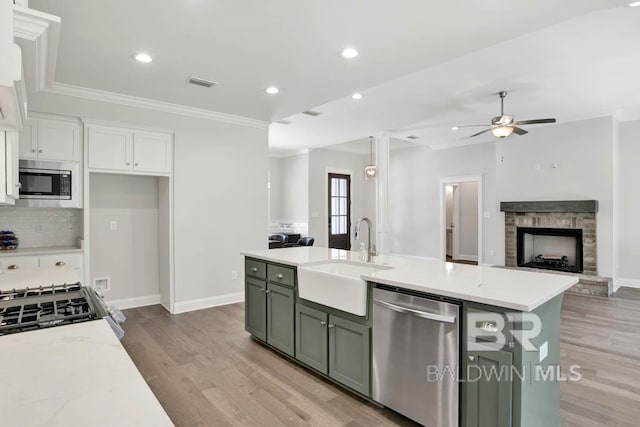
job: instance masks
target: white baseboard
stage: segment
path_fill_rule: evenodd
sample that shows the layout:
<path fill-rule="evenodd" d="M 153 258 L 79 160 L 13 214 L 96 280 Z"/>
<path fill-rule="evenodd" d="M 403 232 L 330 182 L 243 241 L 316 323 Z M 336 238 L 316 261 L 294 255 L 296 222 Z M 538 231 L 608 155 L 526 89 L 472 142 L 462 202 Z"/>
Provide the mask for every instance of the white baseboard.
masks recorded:
<path fill-rule="evenodd" d="M 476 255 L 471 255 L 459 254 L 457 258 L 455 258 L 459 260 L 470 261 L 478 261 L 478 256 Z"/>
<path fill-rule="evenodd" d="M 234 293 L 211 297 L 199 299 L 180 302 L 175 302 L 174 307 L 173 314 L 177 314 L 197 310 L 236 303 L 244 301 L 244 292 L 237 292 L 239 293 Z"/>
<path fill-rule="evenodd" d="M 636 279 L 630 279 L 620 278 L 614 281 L 614 287 L 613 291 L 615 292 L 616 291 L 621 287 L 640 288 L 640 280 Z"/>
<path fill-rule="evenodd" d="M 120 299 L 114 300 L 106 299 L 107 303 L 119 309 L 126 309 L 146 306 L 160 304 L 161 300 L 159 294 L 155 295 L 150 295 L 138 297 Z"/>

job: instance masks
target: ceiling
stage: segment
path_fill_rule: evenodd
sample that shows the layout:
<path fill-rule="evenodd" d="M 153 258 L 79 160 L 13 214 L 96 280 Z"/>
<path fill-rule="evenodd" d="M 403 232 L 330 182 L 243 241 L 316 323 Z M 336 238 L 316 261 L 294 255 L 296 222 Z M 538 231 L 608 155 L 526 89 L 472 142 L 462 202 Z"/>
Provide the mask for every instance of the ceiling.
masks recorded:
<path fill-rule="evenodd" d="M 414 87 L 416 94 L 431 87 L 428 98 L 404 97 L 387 106 L 387 110 L 399 109 L 393 120 L 376 121 L 387 116 L 382 107 L 371 116 L 330 102 L 373 87 L 382 95 L 378 102 L 384 103 L 384 83 L 443 63 L 577 16 L 623 4 L 623 0 L 463 0 L 441 1 L 409 0 L 394 2 L 386 0 L 331 0 L 319 1 L 273 0 L 165 0 L 160 4 L 154 0 L 82 0 L 30 0 L 30 7 L 61 16 L 62 25 L 56 82 L 194 107 L 266 121 L 276 121 L 316 106 L 323 106 L 327 111 L 353 113 L 353 117 L 336 117 L 324 132 L 307 141 L 306 128 L 295 123 L 287 137 L 276 131 L 275 148 L 296 149 L 304 146 L 349 140 L 367 135 L 372 121 L 380 128 L 405 126 L 431 116 L 434 123 L 447 120 L 430 115 L 435 110 L 446 112 L 470 107 L 469 102 L 489 105 L 491 101 L 480 96 L 498 89 L 490 69 L 475 73 L 477 63 L 458 76 L 467 79 L 456 92 L 440 86 L 437 80 L 422 81 L 420 87 Z M 185 84 L 190 75 L 219 82 L 218 86 L 208 89 Z M 140 64 L 131 59 L 132 53 L 146 51 L 154 58 L 152 64 Z M 339 52 L 347 46 L 356 47 L 361 54 L 353 60 L 342 59 Z M 263 90 L 270 85 L 277 85 L 281 91 L 277 96 L 266 95 Z M 518 59 L 522 53 L 511 51 L 502 59 L 507 63 Z M 376 99 L 368 94 L 360 106 L 373 105 Z M 510 83 L 517 90 L 519 80 L 512 76 Z M 518 98 L 514 92 L 514 108 Z M 450 76 L 436 75 L 448 80 Z"/>

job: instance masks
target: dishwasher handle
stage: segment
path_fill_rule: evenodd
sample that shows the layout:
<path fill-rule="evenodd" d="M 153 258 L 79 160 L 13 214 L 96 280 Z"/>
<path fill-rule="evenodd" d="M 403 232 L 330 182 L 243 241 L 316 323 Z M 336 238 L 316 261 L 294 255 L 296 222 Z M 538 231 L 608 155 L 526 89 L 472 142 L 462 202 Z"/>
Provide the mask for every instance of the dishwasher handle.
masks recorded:
<path fill-rule="evenodd" d="M 433 320 L 442 322 L 447 323 L 456 323 L 456 316 L 445 315 L 439 314 L 423 311 L 418 310 L 398 304 L 392 303 L 378 299 L 374 299 L 374 303 L 381 306 L 400 313 L 405 313 L 414 315 L 421 318 Z"/>

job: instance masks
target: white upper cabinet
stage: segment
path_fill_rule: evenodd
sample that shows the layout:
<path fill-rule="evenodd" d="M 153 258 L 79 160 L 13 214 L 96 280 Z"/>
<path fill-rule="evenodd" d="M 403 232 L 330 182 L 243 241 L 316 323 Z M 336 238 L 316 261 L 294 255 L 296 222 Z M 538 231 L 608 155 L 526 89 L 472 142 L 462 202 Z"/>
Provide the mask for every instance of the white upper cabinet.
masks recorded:
<path fill-rule="evenodd" d="M 92 125 L 88 127 L 88 167 L 93 170 L 130 171 L 132 168 L 132 157 L 133 131 L 128 129 L 104 126 L 96 126 Z"/>
<path fill-rule="evenodd" d="M 35 160 L 70 161 L 81 161 L 82 157 L 81 146 L 82 148 L 82 127 L 79 121 L 75 119 L 59 118 L 46 118 L 39 116 L 29 118 L 20 135 L 20 158 Z"/>
<path fill-rule="evenodd" d="M 122 172 L 145 175 L 169 175 L 172 170 L 172 134 L 110 126 L 87 124 L 88 134 L 87 148 L 88 152 L 88 167 L 90 171 Z"/>
<path fill-rule="evenodd" d="M 6 131 L 0 131 L 0 205 L 14 205 L 16 200 L 19 196 L 19 186 L 18 159 L 18 142 L 17 133 Z"/>

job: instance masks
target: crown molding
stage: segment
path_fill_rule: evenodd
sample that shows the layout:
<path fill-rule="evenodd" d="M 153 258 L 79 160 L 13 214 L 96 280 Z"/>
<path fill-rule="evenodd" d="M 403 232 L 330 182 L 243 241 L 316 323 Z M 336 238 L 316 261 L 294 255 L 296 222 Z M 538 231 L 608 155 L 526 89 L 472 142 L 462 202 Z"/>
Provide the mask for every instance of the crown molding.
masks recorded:
<path fill-rule="evenodd" d="M 269 122 L 193 107 L 159 101 L 111 92 L 60 83 L 53 83 L 52 87 L 44 89 L 44 92 L 60 95 L 68 96 L 121 105 L 151 110 L 197 118 L 240 125 L 262 129 L 268 128 Z"/>

